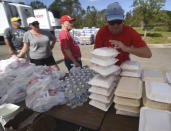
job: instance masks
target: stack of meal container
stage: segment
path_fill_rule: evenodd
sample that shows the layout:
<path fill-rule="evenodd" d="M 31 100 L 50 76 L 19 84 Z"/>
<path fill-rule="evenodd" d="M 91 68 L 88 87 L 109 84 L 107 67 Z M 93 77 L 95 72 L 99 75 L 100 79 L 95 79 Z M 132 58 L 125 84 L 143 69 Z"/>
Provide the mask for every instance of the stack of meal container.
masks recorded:
<path fill-rule="evenodd" d="M 145 80 L 145 88 L 143 94 L 143 102 L 144 106 L 156 109 L 164 110 L 168 110 L 171 111 L 171 85 L 167 84 L 169 83 L 169 79 L 168 80 L 169 75 L 168 71 L 166 74 L 168 82 L 168 83 L 166 83 L 163 76 L 161 71 L 159 70 L 144 70 L 143 77 L 144 82 Z"/>
<path fill-rule="evenodd" d="M 139 62 L 135 61 L 128 61 L 124 62 L 121 66 L 122 71 L 120 75 L 123 76 L 130 77 L 134 77 L 141 78 L 142 69 L 141 68 L 141 64 Z"/>
<path fill-rule="evenodd" d="M 146 82 L 145 85 L 145 90 L 143 96 L 144 94 L 143 98 L 143 102 L 144 106 L 151 108 L 163 110 L 166 110 L 171 111 L 171 85 L 170 85 L 167 83 L 151 81 L 152 82 Z"/>
<path fill-rule="evenodd" d="M 131 116 L 139 116 L 140 108 L 141 104 L 142 90 L 142 82 L 140 78 L 141 76 L 141 67 L 139 63 L 135 61 L 127 61 L 121 65 L 122 73 L 121 71 L 121 76 L 122 76 L 117 86 L 115 93 L 114 101 L 115 105 L 114 107 L 116 110 L 116 114 Z"/>
<path fill-rule="evenodd" d="M 165 81 L 161 71 L 157 69 L 153 70 L 147 69 L 143 71 L 143 79 L 145 84 L 144 85 L 145 87 L 143 91 L 143 105 L 146 107 L 141 108 L 140 117 L 139 131 L 156 130 L 161 131 L 165 130 L 166 131 L 170 131 L 171 129 L 170 123 L 171 119 L 171 112 L 170 114 L 171 108 L 171 86 L 169 83 L 169 72 L 166 73 L 166 75 L 167 81 Z"/>
<path fill-rule="evenodd" d="M 92 87 L 89 90 L 91 93 L 89 97 L 91 99 L 89 103 L 89 104 L 98 108 L 104 111 L 107 111 L 111 105 L 112 103 L 115 88 L 119 79 L 120 69 L 120 67 L 115 65 L 115 64 L 118 60 L 115 58 L 118 54 L 118 51 L 112 48 L 102 47 L 104 48 L 99 48 L 92 51 L 92 59 L 90 60 L 92 64 L 92 65 L 90 68 L 97 72 L 97 74 L 94 78 L 89 81 L 89 83 Z"/>
<path fill-rule="evenodd" d="M 157 69 L 144 69 L 143 74 L 143 79 L 142 77 L 143 81 L 147 82 L 154 81 L 160 82 L 164 82 L 164 78 L 161 71 Z"/>

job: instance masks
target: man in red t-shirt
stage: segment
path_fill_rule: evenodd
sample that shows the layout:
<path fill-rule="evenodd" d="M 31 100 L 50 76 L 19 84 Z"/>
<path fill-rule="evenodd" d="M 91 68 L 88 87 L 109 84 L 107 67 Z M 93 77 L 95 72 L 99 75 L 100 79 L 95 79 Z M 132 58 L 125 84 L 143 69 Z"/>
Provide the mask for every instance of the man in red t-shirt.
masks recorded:
<path fill-rule="evenodd" d="M 70 34 L 69 31 L 72 30 L 73 22 L 76 19 L 74 18 L 69 17 L 71 16 L 65 15 L 61 17 L 60 22 L 62 26 L 62 28 L 59 34 L 60 47 L 62 52 L 64 56 L 64 58 L 65 64 L 69 71 L 71 69 L 74 64 L 77 67 L 82 67 L 81 54 L 80 48 L 79 47 L 76 43 L 75 41 Z"/>
<path fill-rule="evenodd" d="M 152 54 L 146 43 L 142 40 L 140 35 L 132 28 L 123 24 L 124 16 L 124 12 L 122 8 L 118 2 L 115 2 L 108 5 L 106 11 L 106 19 L 107 25 L 101 28 L 100 29 L 97 34 L 96 37 L 94 48 L 94 49 L 104 47 L 113 47 L 117 49 L 120 53 L 119 54 L 117 57 L 119 60 L 117 64 L 118 65 L 122 64 L 125 61 L 130 59 L 129 56 L 130 53 L 140 57 L 149 58 L 153 55 Z"/>

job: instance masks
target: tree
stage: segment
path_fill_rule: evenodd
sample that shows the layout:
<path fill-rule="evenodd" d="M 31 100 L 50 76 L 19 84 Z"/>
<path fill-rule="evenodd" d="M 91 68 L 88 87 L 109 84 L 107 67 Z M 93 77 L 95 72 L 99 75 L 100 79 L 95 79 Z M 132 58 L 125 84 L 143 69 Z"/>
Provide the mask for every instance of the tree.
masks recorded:
<path fill-rule="evenodd" d="M 97 12 L 97 16 L 96 27 L 100 28 L 101 27 L 105 25 L 106 24 L 105 15 L 105 10 L 104 9 L 102 10 Z"/>
<path fill-rule="evenodd" d="M 130 25 L 131 27 L 132 23 L 132 17 L 131 12 L 127 12 L 125 18 L 124 22 L 126 25 Z"/>
<path fill-rule="evenodd" d="M 66 14 L 71 16 L 75 16 L 81 13 L 82 10 L 80 2 L 77 0 L 55 0 L 49 7 L 50 10 L 55 10 L 59 12 L 60 12 L 60 14 L 61 16 Z"/>
<path fill-rule="evenodd" d="M 46 5 L 45 7 L 44 3 L 41 2 L 37 0 L 32 2 L 31 1 L 30 6 L 34 9 L 46 8 Z"/>
<path fill-rule="evenodd" d="M 165 2 L 165 0 L 134 0 L 133 5 L 132 5 L 134 8 L 134 12 L 136 12 L 136 15 L 134 15 L 134 18 L 138 18 L 139 16 L 140 20 L 141 22 L 142 20 L 144 27 L 145 30 L 144 37 L 146 37 L 147 29 L 147 27 L 152 26 L 154 26 L 155 21 L 160 17 L 160 11 L 163 6 L 164 6 Z"/>
<path fill-rule="evenodd" d="M 89 27 L 96 26 L 97 22 L 97 16 L 98 12 L 95 8 L 94 6 L 90 6 L 92 7 L 88 6 L 86 12 L 86 16 L 84 17 L 83 26 Z"/>
<path fill-rule="evenodd" d="M 19 2 L 19 4 L 21 4 L 25 5 L 25 3 L 23 2 Z"/>
<path fill-rule="evenodd" d="M 80 0 L 56 0 L 49 6 L 49 10 L 52 10 L 58 12 L 60 16 L 64 15 L 68 15 L 72 17 L 74 17 L 78 20 L 74 22 L 74 26 L 76 27 L 80 27 L 82 22 L 82 18 L 84 15 L 84 10 L 83 10 L 79 1 Z"/>
<path fill-rule="evenodd" d="M 153 24 L 155 21 L 156 20 L 160 17 L 160 11 L 163 6 L 164 6 L 165 2 L 165 0 L 134 0 L 133 5 L 134 9 L 134 13 L 135 11 L 137 16 L 135 17 L 139 17 L 141 18 L 140 22 L 142 20 L 144 22 L 144 26 L 146 26 L 153 25 Z"/>

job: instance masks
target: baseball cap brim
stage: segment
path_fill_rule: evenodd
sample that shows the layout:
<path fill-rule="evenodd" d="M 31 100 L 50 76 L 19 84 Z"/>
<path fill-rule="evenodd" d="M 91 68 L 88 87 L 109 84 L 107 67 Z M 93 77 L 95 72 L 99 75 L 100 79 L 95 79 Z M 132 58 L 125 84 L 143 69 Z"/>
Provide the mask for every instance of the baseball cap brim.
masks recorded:
<path fill-rule="evenodd" d="M 34 17 L 31 17 L 27 18 L 27 21 L 28 25 L 34 23 L 32 22 L 39 21 Z"/>
<path fill-rule="evenodd" d="M 67 15 L 65 15 L 61 17 L 60 22 L 61 24 L 66 21 L 75 21 L 76 19 L 71 17 Z"/>
<path fill-rule="evenodd" d="M 21 21 L 22 20 L 18 17 L 13 17 L 12 19 L 11 17 L 11 22 Z"/>
<path fill-rule="evenodd" d="M 124 20 L 123 15 L 107 15 L 109 16 L 105 16 L 107 17 L 107 21 L 118 20 Z"/>
<path fill-rule="evenodd" d="M 75 18 L 71 18 L 71 19 L 67 21 L 75 21 L 77 19 Z"/>

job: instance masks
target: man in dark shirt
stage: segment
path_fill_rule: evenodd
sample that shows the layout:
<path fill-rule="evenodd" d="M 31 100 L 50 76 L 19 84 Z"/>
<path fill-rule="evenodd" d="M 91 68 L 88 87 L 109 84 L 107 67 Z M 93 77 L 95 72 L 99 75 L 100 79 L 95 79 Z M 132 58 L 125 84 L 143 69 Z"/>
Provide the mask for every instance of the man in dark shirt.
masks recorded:
<path fill-rule="evenodd" d="M 12 27 L 6 29 L 4 33 L 4 39 L 6 46 L 7 44 L 8 50 L 10 55 L 17 55 L 19 53 L 23 46 L 23 36 L 25 32 L 25 30 L 19 26 L 21 26 L 21 19 L 18 17 L 12 17 L 11 20 L 12 23 Z"/>

